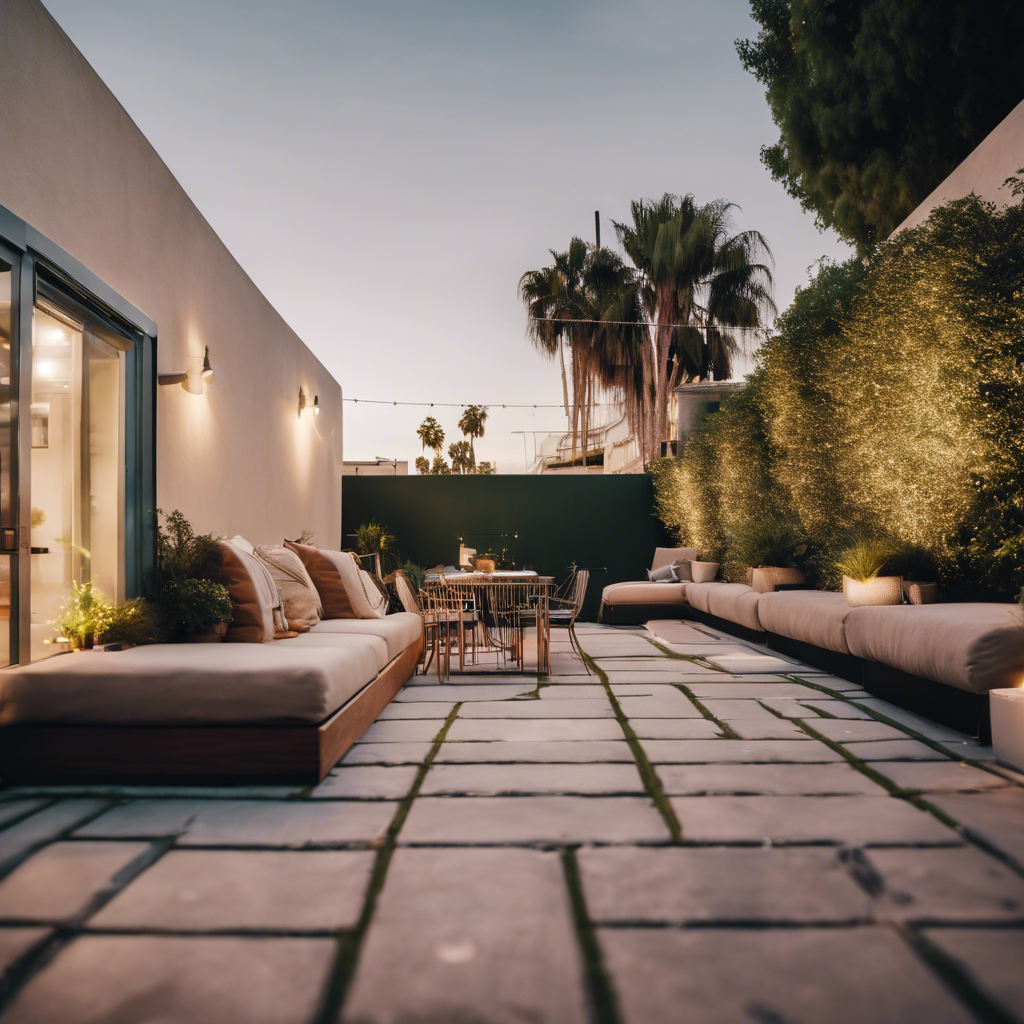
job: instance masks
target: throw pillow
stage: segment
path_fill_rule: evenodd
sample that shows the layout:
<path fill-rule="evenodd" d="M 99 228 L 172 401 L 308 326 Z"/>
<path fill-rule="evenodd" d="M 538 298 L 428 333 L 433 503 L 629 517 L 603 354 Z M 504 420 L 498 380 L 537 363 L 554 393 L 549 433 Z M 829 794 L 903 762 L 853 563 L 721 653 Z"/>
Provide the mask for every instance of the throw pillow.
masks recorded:
<path fill-rule="evenodd" d="M 382 611 L 375 595 L 377 593 L 371 577 L 362 570 L 358 558 L 351 552 L 320 550 L 322 554 L 336 567 L 344 583 L 356 617 L 366 619 L 383 617 L 386 611 L 386 606 Z"/>
<path fill-rule="evenodd" d="M 675 580 L 678 582 L 687 582 L 692 581 L 692 575 L 691 560 L 687 559 L 682 559 L 674 562 L 672 566 L 675 572 Z"/>
<path fill-rule="evenodd" d="M 259 560 L 232 541 L 221 541 L 221 580 L 228 590 L 234 613 L 225 637 L 226 642 L 239 642 L 258 643 L 271 640 L 286 629 L 280 598 L 273 578 Z"/>
<path fill-rule="evenodd" d="M 663 583 L 672 582 L 676 581 L 675 569 L 673 565 L 668 565 L 655 570 L 647 570 L 648 580 L 651 582 Z"/>
<path fill-rule="evenodd" d="M 281 598 L 283 614 L 291 631 L 306 632 L 320 621 L 319 609 L 321 605 L 318 593 L 299 557 L 287 548 L 267 545 L 260 545 L 255 548 L 255 554 L 267 568 L 274 580 Z"/>
<path fill-rule="evenodd" d="M 309 575 L 320 598 L 324 619 L 358 618 L 349 594 L 349 590 L 344 581 L 337 565 L 316 547 L 286 541 L 284 546 L 299 558 Z"/>

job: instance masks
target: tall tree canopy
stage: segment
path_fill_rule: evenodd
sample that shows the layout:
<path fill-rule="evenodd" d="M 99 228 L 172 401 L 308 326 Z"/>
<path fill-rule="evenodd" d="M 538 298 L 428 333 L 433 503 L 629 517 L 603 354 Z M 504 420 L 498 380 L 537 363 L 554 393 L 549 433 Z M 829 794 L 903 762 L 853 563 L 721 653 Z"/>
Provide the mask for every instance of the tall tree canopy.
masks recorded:
<path fill-rule="evenodd" d="M 1015 0 L 871 0 L 750 0 L 753 17 L 762 26 L 757 39 L 736 41 L 741 62 L 763 84 L 780 139 L 762 150 L 762 161 L 804 208 L 814 212 L 820 228 L 830 227 L 862 249 L 886 237 L 933 190 L 1024 97 L 1024 2 Z"/>

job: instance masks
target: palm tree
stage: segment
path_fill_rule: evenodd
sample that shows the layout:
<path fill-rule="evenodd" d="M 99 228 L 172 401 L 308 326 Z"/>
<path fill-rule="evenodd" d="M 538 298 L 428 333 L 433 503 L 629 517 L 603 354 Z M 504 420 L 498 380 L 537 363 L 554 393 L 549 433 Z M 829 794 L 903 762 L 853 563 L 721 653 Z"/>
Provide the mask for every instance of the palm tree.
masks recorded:
<path fill-rule="evenodd" d="M 484 436 L 485 422 L 488 415 L 486 408 L 482 406 L 468 405 L 459 421 L 458 426 L 462 433 L 469 437 L 470 469 L 476 465 L 474 439 Z"/>
<path fill-rule="evenodd" d="M 420 475 L 429 475 L 431 469 L 429 460 L 423 456 L 420 456 L 415 459 L 415 468 Z"/>
<path fill-rule="evenodd" d="M 420 439 L 424 449 L 431 448 L 439 457 L 443 445 L 445 436 L 443 428 L 433 416 L 428 416 L 421 424 L 417 431 L 417 435 Z"/>
<path fill-rule="evenodd" d="M 451 469 L 454 474 L 464 474 L 470 471 L 473 465 L 471 454 L 471 444 L 463 440 L 451 444 L 448 449 L 448 454 L 451 460 Z"/>
<path fill-rule="evenodd" d="M 557 351 L 563 366 L 563 388 L 567 415 L 571 415 L 574 459 L 578 433 L 582 435 L 583 460 L 586 464 L 590 422 L 598 388 L 604 388 L 624 398 L 631 426 L 636 430 L 643 421 L 645 386 L 642 373 L 638 375 L 635 368 L 643 365 L 642 333 L 638 331 L 642 311 L 635 299 L 634 275 L 618 255 L 608 249 L 591 247 L 578 238 L 573 238 L 567 250 L 561 253 L 551 250 L 553 265 L 522 275 L 518 289 L 530 317 L 528 332 L 538 349 L 553 357 Z M 569 350 L 572 408 L 570 414 L 564 364 L 564 346 Z"/>
<path fill-rule="evenodd" d="M 730 235 L 733 204 L 720 199 L 699 207 L 691 194 L 680 198 L 666 193 L 660 200 L 631 203 L 631 223 L 615 223 L 616 234 L 637 271 L 637 296 L 652 330 L 656 401 L 649 442 L 652 451 L 667 435 L 668 396 L 678 384 L 691 379 L 726 379 L 731 373 L 731 359 L 737 347 L 728 327 L 761 328 L 767 315 L 776 312 L 772 298 L 771 250 L 763 236 L 754 230 Z"/>
<path fill-rule="evenodd" d="M 432 464 L 431 471 L 432 475 L 451 475 L 451 468 L 441 454 L 437 454 L 434 459 Z"/>

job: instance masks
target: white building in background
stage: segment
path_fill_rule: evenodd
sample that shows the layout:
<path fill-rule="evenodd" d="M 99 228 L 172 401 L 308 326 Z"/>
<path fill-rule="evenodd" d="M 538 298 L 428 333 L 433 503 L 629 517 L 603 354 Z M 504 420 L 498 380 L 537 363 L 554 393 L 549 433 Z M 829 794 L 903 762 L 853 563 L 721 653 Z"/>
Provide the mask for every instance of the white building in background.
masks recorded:
<path fill-rule="evenodd" d="M 581 433 L 577 434 L 574 452 L 572 430 L 535 437 L 534 461 L 527 472 L 534 474 L 567 474 L 640 473 L 644 471 L 637 440 L 632 434 L 623 408 L 619 403 L 602 407 L 607 410 L 605 422 L 589 429 L 587 436 L 587 463 L 583 464 L 583 438 Z"/>
<path fill-rule="evenodd" d="M 354 475 L 363 476 L 409 476 L 409 464 L 407 460 L 399 460 L 378 458 L 371 461 L 343 461 L 342 476 Z"/>

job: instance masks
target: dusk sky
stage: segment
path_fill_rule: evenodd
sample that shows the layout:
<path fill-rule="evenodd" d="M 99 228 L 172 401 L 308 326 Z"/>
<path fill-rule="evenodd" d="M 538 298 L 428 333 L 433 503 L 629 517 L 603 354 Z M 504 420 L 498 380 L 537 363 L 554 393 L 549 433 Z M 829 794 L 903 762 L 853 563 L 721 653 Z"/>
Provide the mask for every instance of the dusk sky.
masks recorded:
<path fill-rule="evenodd" d="M 759 148 L 777 138 L 761 87 L 740 65 L 733 40 L 756 34 L 746 2 L 567 0 L 376 2 L 176 0 L 45 0 L 47 7 L 116 95 L 241 264 L 353 399 L 486 403 L 491 414 L 477 457 L 496 461 L 500 473 L 523 471 L 523 432 L 566 429 L 559 409 L 501 410 L 502 403 L 555 404 L 562 398 L 558 369 L 531 350 L 515 288 L 522 272 L 549 263 L 549 248 L 564 248 L 575 233 L 592 242 L 594 209 L 602 213 L 602 241 L 615 242 L 611 221 L 626 217 L 630 199 L 693 192 L 700 202 L 721 197 L 737 202 L 736 227 L 761 229 L 776 254 L 776 303 L 784 309 L 816 259 L 849 253 L 833 234 L 822 234 L 759 163 Z M 345 404 L 344 457 L 414 459 L 420 452 L 414 429 L 430 409 Z M 459 409 L 432 410 L 454 441 Z"/>

